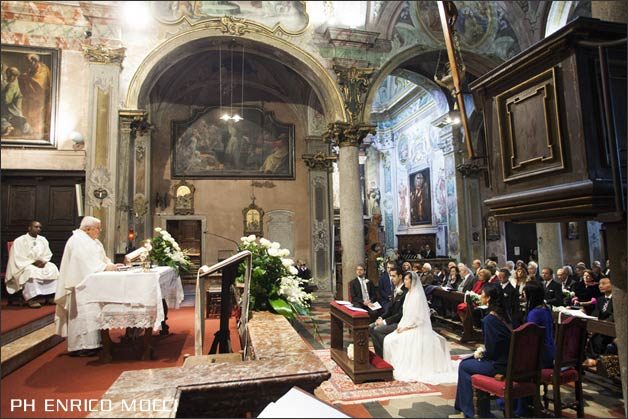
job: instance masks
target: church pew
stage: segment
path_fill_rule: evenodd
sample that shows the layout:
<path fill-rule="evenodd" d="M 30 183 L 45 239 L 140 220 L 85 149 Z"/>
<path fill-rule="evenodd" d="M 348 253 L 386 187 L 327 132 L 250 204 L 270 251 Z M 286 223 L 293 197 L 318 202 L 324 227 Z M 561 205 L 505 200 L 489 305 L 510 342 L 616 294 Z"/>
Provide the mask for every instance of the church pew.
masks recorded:
<path fill-rule="evenodd" d="M 463 323 L 446 317 L 441 313 L 434 315 L 437 319 L 446 323 L 462 329 L 462 333 L 459 340 L 461 343 L 475 341 L 483 341 L 482 334 L 473 327 L 473 321 L 471 305 L 467 304 L 467 315 Z M 455 314 L 458 303 L 459 304 L 465 301 L 465 294 L 457 291 L 447 291 L 439 287 L 435 289 L 432 294 L 432 305 L 435 306 L 434 301 L 442 301 L 441 308 L 450 307 Z"/>

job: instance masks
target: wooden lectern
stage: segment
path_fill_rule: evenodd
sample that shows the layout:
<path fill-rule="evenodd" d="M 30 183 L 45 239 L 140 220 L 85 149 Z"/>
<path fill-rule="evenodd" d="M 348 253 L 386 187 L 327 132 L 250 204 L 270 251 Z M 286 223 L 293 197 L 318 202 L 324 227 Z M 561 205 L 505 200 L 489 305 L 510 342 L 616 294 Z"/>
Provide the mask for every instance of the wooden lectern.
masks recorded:
<path fill-rule="evenodd" d="M 345 372 L 356 384 L 372 380 L 393 380 L 393 367 L 377 368 L 371 364 L 369 353 L 369 315 L 365 312 L 353 311 L 340 304 L 332 300 L 330 309 L 331 319 L 331 357 Z M 343 327 L 346 323 L 352 334 L 354 349 L 354 360 L 349 359 L 343 345 Z"/>

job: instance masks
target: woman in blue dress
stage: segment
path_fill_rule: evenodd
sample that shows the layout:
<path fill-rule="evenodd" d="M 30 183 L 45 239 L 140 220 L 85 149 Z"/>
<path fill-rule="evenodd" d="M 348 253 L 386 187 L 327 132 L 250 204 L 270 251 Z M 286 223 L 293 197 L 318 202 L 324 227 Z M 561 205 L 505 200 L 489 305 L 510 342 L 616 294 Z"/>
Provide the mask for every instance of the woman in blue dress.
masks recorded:
<path fill-rule="evenodd" d="M 485 351 L 481 358 L 469 358 L 462 361 L 458 369 L 458 380 L 455 403 L 455 409 L 462 412 L 465 417 L 474 417 L 473 394 L 471 380 L 471 375 L 478 374 L 492 377 L 498 374 L 506 374 L 512 328 L 512 323 L 505 305 L 504 294 L 500 285 L 495 283 L 489 283 L 484 286 L 480 298 L 481 305 L 488 305 L 488 313 L 482 320 Z M 480 417 L 488 417 L 490 413 L 488 399 L 484 398 L 479 403 L 480 412 L 478 412 Z"/>

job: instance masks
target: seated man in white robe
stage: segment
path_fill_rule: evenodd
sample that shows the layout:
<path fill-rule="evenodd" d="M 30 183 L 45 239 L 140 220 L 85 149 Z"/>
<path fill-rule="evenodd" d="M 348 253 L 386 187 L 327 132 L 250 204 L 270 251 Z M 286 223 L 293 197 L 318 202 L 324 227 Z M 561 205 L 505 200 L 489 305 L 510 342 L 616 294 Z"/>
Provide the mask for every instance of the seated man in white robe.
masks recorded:
<path fill-rule="evenodd" d="M 55 301 L 57 305 L 55 320 L 57 334 L 67 338 L 68 350 L 71 356 L 94 356 L 101 345 L 100 334 L 98 330 L 90 331 L 78 315 L 75 293 L 75 287 L 81 283 L 88 275 L 98 272 L 116 270 L 118 265 L 111 263 L 110 259 L 106 256 L 104 248 L 98 237 L 101 231 L 101 223 L 99 219 L 87 215 L 81 222 L 80 229 L 74 230 L 65 247 L 60 268 L 60 277 L 55 297 Z"/>
<path fill-rule="evenodd" d="M 50 262 L 52 255 L 48 242 L 43 236 L 39 235 L 42 227 L 40 222 L 33 220 L 28 227 L 28 233 L 15 239 L 9 255 L 5 280 L 8 293 L 13 294 L 21 291 L 24 299 L 30 308 L 40 308 L 41 304 L 37 301 L 36 296 L 51 296 L 44 302 L 52 304 L 53 300 L 52 296 L 56 290 L 59 271 L 56 265 Z"/>

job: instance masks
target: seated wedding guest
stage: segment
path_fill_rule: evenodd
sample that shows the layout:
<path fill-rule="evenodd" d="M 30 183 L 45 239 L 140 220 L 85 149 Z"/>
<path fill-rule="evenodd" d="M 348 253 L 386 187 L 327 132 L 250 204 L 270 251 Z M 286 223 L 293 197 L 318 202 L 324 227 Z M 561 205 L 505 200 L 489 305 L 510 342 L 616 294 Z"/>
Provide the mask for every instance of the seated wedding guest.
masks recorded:
<path fill-rule="evenodd" d="M 420 275 L 422 271 L 422 266 L 420 262 L 413 262 L 412 265 L 412 271 L 418 273 L 416 274 Z"/>
<path fill-rule="evenodd" d="M 528 276 L 526 268 L 520 266 L 516 268 L 514 276 L 515 280 L 515 287 L 519 293 L 521 301 L 524 297 L 523 294 L 523 289 L 528 281 Z"/>
<path fill-rule="evenodd" d="M 585 310 L 586 314 L 591 314 L 595 307 L 598 298 L 602 296 L 598 283 L 594 279 L 592 271 L 587 269 L 583 273 L 583 280 L 577 284 L 575 288 L 575 293 L 576 297 L 572 301 L 578 305 L 582 306 Z"/>
<path fill-rule="evenodd" d="M 433 268 L 433 273 L 432 271 L 433 277 L 433 281 L 434 285 L 440 285 L 444 282 L 445 274 L 442 269 L 440 265 L 435 265 Z"/>
<path fill-rule="evenodd" d="M 598 283 L 601 278 L 605 277 L 605 275 L 602 270 L 602 267 L 601 262 L 596 260 L 592 264 L 591 270 L 593 275 L 594 280 Z"/>
<path fill-rule="evenodd" d="M 509 317 L 512 323 L 515 327 L 519 326 L 521 318 L 520 317 L 521 312 L 519 302 L 519 295 L 517 289 L 513 287 L 509 279 L 510 277 L 510 272 L 506 269 L 499 269 L 498 274 L 500 281 L 500 285 L 503 291 L 505 304 L 507 308 Z"/>
<path fill-rule="evenodd" d="M 482 290 L 489 280 L 491 275 L 489 270 L 485 269 L 481 269 L 478 273 L 477 279 L 473 286 L 471 292 L 480 295 Z M 463 323 L 467 314 L 467 302 L 462 303 L 458 304 L 457 309 L 458 316 Z"/>
<path fill-rule="evenodd" d="M 404 261 L 401 266 L 401 269 L 402 273 L 408 272 L 412 271 L 412 265 L 410 262 L 406 261 Z"/>
<path fill-rule="evenodd" d="M 430 264 L 426 262 L 426 263 L 423 264 L 420 272 L 418 272 L 421 284 L 425 287 L 433 284 L 434 279 L 432 273 L 432 268 Z"/>
<path fill-rule="evenodd" d="M 481 262 L 479 259 L 475 259 L 472 263 L 472 273 L 476 276 L 478 275 L 480 270 L 481 270 Z"/>
<path fill-rule="evenodd" d="M 569 266 L 565 266 L 558 269 L 556 275 L 558 280 L 561 284 L 563 291 L 567 291 L 572 292 L 574 290 L 575 283 L 568 273 L 572 270 Z M 565 299 L 563 305 L 570 305 L 570 299 Z"/>
<path fill-rule="evenodd" d="M 98 218 L 87 216 L 82 219 L 79 229 L 75 230 L 65 246 L 60 268 L 60 276 L 54 301 L 57 305 L 55 317 L 56 329 L 57 334 L 67 338 L 68 350 L 72 356 L 93 356 L 101 345 L 99 331 L 85 330 L 85 325 L 77 317 L 77 307 L 75 295 L 75 287 L 83 281 L 88 275 L 98 272 L 115 270 L 120 264 L 113 264 L 106 255 L 102 244 L 98 239 L 101 229 L 101 223 Z"/>
<path fill-rule="evenodd" d="M 35 300 L 37 296 L 51 296 L 44 301 L 53 304 L 53 297 L 56 290 L 59 273 L 57 266 L 51 262 L 52 254 L 47 239 L 39 234 L 43 225 L 35 220 L 30 222 L 27 233 L 15 239 L 9 255 L 5 277 L 7 292 L 12 295 L 22 290 L 22 297 L 27 303 L 30 308 L 40 308 L 41 304 Z"/>
<path fill-rule="evenodd" d="M 530 261 L 527 266 L 528 273 L 529 279 L 534 280 L 541 281 L 540 273 L 539 272 L 537 263 L 533 261 Z"/>
<path fill-rule="evenodd" d="M 456 290 L 463 293 L 472 289 L 476 281 L 476 278 L 468 267 L 464 264 L 460 263 L 458 266 L 461 278 L 462 278 Z"/>
<path fill-rule="evenodd" d="M 462 280 L 457 266 L 454 266 L 449 269 L 449 274 L 446 278 L 444 284 L 443 282 L 443 287 L 453 289 L 451 290 L 456 290 L 460 284 Z"/>
<path fill-rule="evenodd" d="M 397 270 L 394 262 L 389 261 L 386 263 L 386 267 L 384 271 L 381 275 L 378 282 L 379 300 L 378 300 L 384 312 L 387 310 L 391 303 L 393 297 L 394 285 L 390 276 L 390 271 L 393 269 Z"/>
<path fill-rule="evenodd" d="M 536 281 L 529 281 L 524 288 L 527 315 L 525 321 L 533 323 L 545 328 L 544 344 L 541 356 L 542 360 L 542 368 L 553 368 L 555 352 L 556 350 L 553 335 L 553 319 L 551 309 L 544 303 L 545 293 L 543 286 Z M 518 417 L 530 416 L 529 407 L 533 402 L 531 397 L 520 399 L 516 399 L 514 412 Z M 503 408 L 504 404 L 502 399 L 498 399 L 498 406 Z"/>
<path fill-rule="evenodd" d="M 426 259 L 435 258 L 435 254 L 433 250 L 431 248 L 429 244 L 425 244 L 425 245 L 421 251 L 419 253 L 421 257 L 421 258 Z"/>
<path fill-rule="evenodd" d="M 402 310 L 407 290 L 404 286 L 404 281 L 399 269 L 395 267 L 391 267 L 388 273 L 393 284 L 394 284 L 393 299 L 387 310 L 373 323 L 369 327 L 369 333 L 372 339 L 375 351 L 380 357 L 383 357 L 383 344 L 385 336 L 393 332 L 396 328 L 402 316 Z M 411 273 L 406 273 L 405 276 L 411 276 Z"/>
<path fill-rule="evenodd" d="M 505 303 L 501 285 L 488 283 L 484 287 L 480 297 L 481 305 L 488 305 L 488 314 L 482 319 L 485 351 L 479 360 L 473 357 L 463 360 L 460 364 L 458 370 L 458 380 L 454 408 L 463 413 L 465 417 L 471 418 L 475 416 L 471 376 L 477 374 L 493 377 L 497 374 L 506 374 L 512 327 Z M 476 413 L 481 417 L 489 417 L 490 413 L 489 409 L 490 405 L 488 398 L 482 398 L 479 402 L 480 411 Z"/>
<path fill-rule="evenodd" d="M 365 277 L 365 268 L 361 265 L 357 265 L 356 270 L 356 277 L 350 282 L 351 300 L 353 306 L 365 309 L 368 313 L 372 323 L 382 312 L 381 308 L 374 308 L 373 304 L 376 302 L 376 296 L 375 287 L 372 282 Z"/>
<path fill-rule="evenodd" d="M 553 272 L 551 268 L 546 267 L 542 269 L 541 277 L 542 276 L 544 292 L 545 292 L 545 300 L 548 305 L 553 306 L 563 306 L 563 301 L 564 299 L 562 291 L 562 286 L 560 283 L 553 279 Z"/>
<path fill-rule="evenodd" d="M 430 318 L 430 311 L 424 291 L 415 272 L 404 274 L 404 286 L 408 289 L 403 306 L 401 319 L 395 331 L 387 335 L 384 340 L 384 359 L 394 367 L 393 375 L 396 380 L 403 381 L 417 381 L 430 384 L 437 384 L 455 382 L 456 376 L 455 364 L 451 359 L 449 344 L 446 339 L 433 331 Z"/>
<path fill-rule="evenodd" d="M 311 271 L 303 260 L 297 259 L 295 265 L 297 272 L 297 277 L 303 280 L 303 283 L 300 285 L 305 292 L 310 293 L 317 291 L 317 286 L 311 282 L 311 278 L 312 280 L 312 275 Z"/>
<path fill-rule="evenodd" d="M 603 295 L 597 299 L 596 307 L 591 314 L 601 320 L 614 322 L 612 292 L 612 286 L 610 278 L 602 278 L 599 283 L 599 288 Z M 597 364 L 597 360 L 601 355 L 605 355 L 609 344 L 611 344 L 615 338 L 596 333 L 590 337 L 586 350 L 587 359 L 585 362 L 585 366 L 594 366 Z"/>

